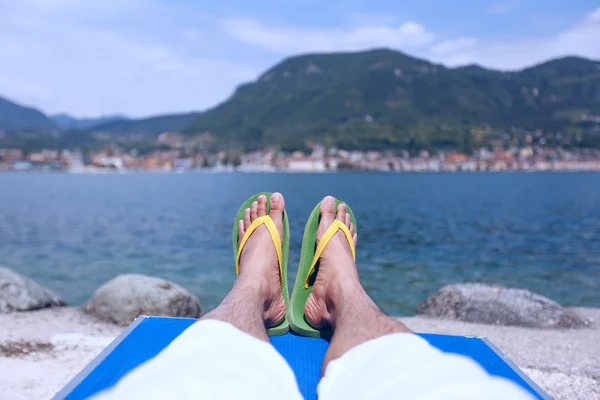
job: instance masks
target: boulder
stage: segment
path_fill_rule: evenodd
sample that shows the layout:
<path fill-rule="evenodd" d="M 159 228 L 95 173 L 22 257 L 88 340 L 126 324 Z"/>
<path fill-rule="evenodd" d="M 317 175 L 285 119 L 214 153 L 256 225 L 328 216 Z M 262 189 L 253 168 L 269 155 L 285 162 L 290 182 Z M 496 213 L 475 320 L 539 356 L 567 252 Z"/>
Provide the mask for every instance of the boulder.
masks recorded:
<path fill-rule="evenodd" d="M 124 274 L 116 277 L 99 288 L 84 307 L 84 311 L 102 320 L 123 326 L 130 324 L 138 315 L 184 317 L 197 318 L 201 316 L 201 305 L 197 298 L 183 288 L 172 282 L 159 278 L 138 274 Z"/>
<path fill-rule="evenodd" d="M 418 314 L 432 317 L 450 319 L 476 323 L 520 326 L 536 328 L 577 328 L 586 326 L 589 322 L 582 318 L 574 312 L 545 297 L 527 290 L 501 286 L 475 283 L 447 285 L 418 306 Z"/>
<path fill-rule="evenodd" d="M 0 313 L 7 313 L 15 311 L 25 311 L 57 306 L 62 306 L 67 305 L 62 298 L 58 297 L 48 290 L 40 286 L 31 280 L 7 268 L 0 266 Z"/>

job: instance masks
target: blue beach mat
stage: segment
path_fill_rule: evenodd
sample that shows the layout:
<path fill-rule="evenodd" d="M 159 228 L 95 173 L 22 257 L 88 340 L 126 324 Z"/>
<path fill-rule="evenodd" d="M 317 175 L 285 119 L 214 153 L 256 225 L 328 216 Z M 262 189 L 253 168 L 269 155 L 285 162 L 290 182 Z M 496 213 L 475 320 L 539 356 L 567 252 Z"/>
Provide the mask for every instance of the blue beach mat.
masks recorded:
<path fill-rule="evenodd" d="M 181 318 L 151 317 L 140 316 L 53 398 L 57 400 L 68 399 L 84 399 L 114 385 L 126 374 L 134 368 L 155 356 L 196 320 Z M 514 381 L 539 399 L 551 399 L 548 395 L 543 391 L 514 364 L 509 360 L 490 342 L 484 338 L 429 334 L 418 334 L 431 344 L 443 351 L 465 355 L 479 363 L 488 373 Z M 302 337 L 289 333 L 282 336 L 271 337 L 272 344 L 285 358 L 295 373 L 301 393 L 307 399 L 313 400 L 317 398 L 316 388 L 319 381 L 322 361 L 329 344 L 325 339 Z"/>

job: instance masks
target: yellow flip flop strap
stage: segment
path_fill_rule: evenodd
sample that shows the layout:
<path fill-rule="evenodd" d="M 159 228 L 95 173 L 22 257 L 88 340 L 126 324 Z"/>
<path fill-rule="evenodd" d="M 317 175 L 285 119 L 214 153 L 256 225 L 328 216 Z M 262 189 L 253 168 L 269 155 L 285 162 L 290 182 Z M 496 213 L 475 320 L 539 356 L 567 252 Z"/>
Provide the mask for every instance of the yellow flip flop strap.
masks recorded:
<path fill-rule="evenodd" d="M 307 274 L 306 279 L 304 284 L 304 288 L 308 290 L 309 283 L 309 279 L 321 255 L 324 250 L 336 233 L 340 230 L 344 233 L 347 240 L 350 246 L 352 254 L 354 260 L 356 260 L 354 244 L 353 238 L 349 230 L 345 224 L 338 220 L 335 220 L 332 224 L 327 230 L 319 242 L 316 250 L 314 256 L 311 266 Z"/>
<path fill-rule="evenodd" d="M 279 265 L 280 275 L 280 282 L 282 275 L 282 242 L 276 227 L 270 216 L 266 215 L 256 219 L 247 229 L 240 243 L 236 260 L 236 275 L 239 275 L 240 267 L 240 259 L 244 246 L 251 235 L 260 225 L 265 225 L 270 235 L 276 250 Z"/>

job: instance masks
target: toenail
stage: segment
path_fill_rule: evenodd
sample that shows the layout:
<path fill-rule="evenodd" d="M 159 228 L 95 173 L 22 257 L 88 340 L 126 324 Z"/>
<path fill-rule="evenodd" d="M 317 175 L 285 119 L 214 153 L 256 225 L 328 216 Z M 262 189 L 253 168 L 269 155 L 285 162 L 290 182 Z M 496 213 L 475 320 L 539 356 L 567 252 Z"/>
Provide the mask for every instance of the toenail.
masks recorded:
<path fill-rule="evenodd" d="M 271 202 L 278 202 L 280 199 L 280 195 L 276 193 L 274 194 L 272 194 L 271 198 Z"/>
<path fill-rule="evenodd" d="M 328 197 L 327 202 L 328 205 L 331 206 L 335 206 L 335 201 L 333 197 Z"/>

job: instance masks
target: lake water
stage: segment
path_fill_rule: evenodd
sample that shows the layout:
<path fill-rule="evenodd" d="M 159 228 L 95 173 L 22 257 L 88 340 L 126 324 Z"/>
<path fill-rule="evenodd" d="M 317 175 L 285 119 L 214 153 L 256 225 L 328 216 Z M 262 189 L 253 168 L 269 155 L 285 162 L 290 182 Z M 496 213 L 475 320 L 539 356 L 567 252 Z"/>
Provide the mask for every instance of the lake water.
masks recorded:
<path fill-rule="evenodd" d="M 315 204 L 326 194 L 333 194 L 349 202 L 356 214 L 359 232 L 358 263 L 363 285 L 384 311 L 396 315 L 413 314 L 418 303 L 445 284 L 469 281 L 494 282 L 531 289 L 567 305 L 600 306 L 600 173 L 376 174 L 372 173 L 308 174 L 190 174 L 70 175 L 0 174 L 0 263 L 30 277 L 61 295 L 72 305 L 84 304 L 98 286 L 118 274 L 135 272 L 163 277 L 174 281 L 196 294 L 206 308 L 215 307 L 231 286 L 235 275 L 230 236 L 235 213 L 243 200 L 259 191 L 280 191 L 285 195 L 291 226 L 290 287 L 295 277 L 305 221 Z"/>

